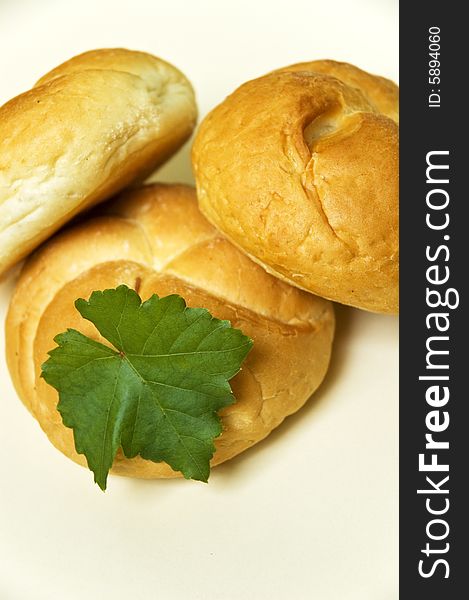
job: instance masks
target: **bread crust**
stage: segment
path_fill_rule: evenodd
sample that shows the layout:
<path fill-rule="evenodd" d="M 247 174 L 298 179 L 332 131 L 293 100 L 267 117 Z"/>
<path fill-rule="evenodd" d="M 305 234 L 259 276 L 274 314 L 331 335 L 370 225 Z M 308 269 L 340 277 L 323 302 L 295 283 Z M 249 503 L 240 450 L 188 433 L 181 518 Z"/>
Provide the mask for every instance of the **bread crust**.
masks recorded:
<path fill-rule="evenodd" d="M 181 146 L 189 137 L 195 124 L 197 113 L 192 86 L 183 74 L 167 62 L 148 54 L 122 49 L 103 49 L 84 53 L 69 60 L 41 78 L 32 89 L 12 99 L 0 108 L 0 274 L 26 255 L 76 214 L 105 199 L 137 180 L 142 180 Z"/>
<path fill-rule="evenodd" d="M 206 307 L 218 318 L 227 319 L 254 340 L 254 348 L 231 384 L 238 402 L 222 411 L 223 433 L 216 441 L 216 451 L 211 465 L 225 461 L 260 441 L 287 416 L 300 408 L 321 383 L 328 368 L 334 329 L 334 317 L 331 303 L 288 285 L 269 275 L 225 239 L 207 222 L 198 209 L 194 189 L 185 186 L 152 185 L 125 194 L 118 200 L 102 208 L 99 215 L 60 233 L 33 254 L 25 264 L 12 298 L 6 322 L 6 349 L 8 366 L 19 396 L 57 448 L 76 462 L 86 465 L 84 456 L 75 453 L 72 430 L 63 426 L 57 407 L 58 393 L 40 377 L 40 368 L 54 344 L 53 336 L 71 326 L 95 339 L 104 342 L 92 324 L 82 318 L 73 306 L 78 297 L 88 298 L 93 290 L 114 287 L 122 283 L 138 288 L 144 300 L 155 292 L 162 296 L 178 292 L 189 305 Z M 167 465 L 137 458 L 127 459 L 119 452 L 112 469 L 113 473 L 135 477 L 152 478 L 179 476 Z"/>
<path fill-rule="evenodd" d="M 328 60 L 293 65 L 245 83 L 209 114 L 200 126 L 193 147 L 192 156 L 200 208 L 204 215 L 234 243 L 271 273 L 297 287 L 336 301 L 376 312 L 393 313 L 398 312 L 398 269 L 399 251 L 398 228 L 398 87 L 388 80 L 368 74 L 351 65 Z"/>

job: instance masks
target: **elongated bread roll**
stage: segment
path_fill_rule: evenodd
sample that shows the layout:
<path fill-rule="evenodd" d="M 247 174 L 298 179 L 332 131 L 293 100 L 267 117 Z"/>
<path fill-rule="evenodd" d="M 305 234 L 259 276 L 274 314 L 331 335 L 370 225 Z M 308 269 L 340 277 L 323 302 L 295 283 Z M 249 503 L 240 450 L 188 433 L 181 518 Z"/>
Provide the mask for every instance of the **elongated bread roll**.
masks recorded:
<path fill-rule="evenodd" d="M 73 58 L 42 77 L 32 89 L 11 100 L 0 108 L 0 274 L 38 245 L 79 212 L 105 199 L 136 180 L 144 178 L 179 148 L 192 132 L 196 118 L 196 107 L 192 87 L 184 75 L 173 66 L 149 54 L 121 49 L 104 49 L 88 52 Z"/>
<path fill-rule="evenodd" d="M 130 192 L 107 206 L 105 214 L 90 219 L 57 235 L 29 258 L 24 267 L 11 302 L 6 323 L 6 346 L 8 365 L 19 395 L 56 447 L 78 463 L 85 464 L 85 458 L 75 452 L 72 431 L 64 426 L 56 409 L 58 394 L 40 376 L 41 365 L 47 358 L 47 352 L 53 348 L 55 335 L 72 327 L 97 340 L 103 341 L 92 324 L 81 317 L 73 305 L 77 297 L 88 298 L 92 291 L 114 287 L 123 283 L 136 288 L 143 300 L 155 293 L 161 296 L 179 293 L 190 306 L 206 307 L 216 317 L 226 319 L 254 340 L 254 346 L 241 370 L 231 382 L 237 402 L 222 411 L 223 433 L 217 440 L 213 466 L 227 460 L 261 440 L 287 416 L 300 408 L 321 383 L 328 368 L 334 329 L 334 317 L 331 303 L 288 285 L 269 275 L 218 233 L 199 212 L 194 191 L 190 187 L 154 185 Z M 119 451 L 112 470 L 116 474 L 148 478 L 177 476 L 168 465 L 136 458 L 127 460 Z"/>
<path fill-rule="evenodd" d="M 245 83 L 209 114 L 200 126 L 193 148 L 193 163 L 200 208 L 204 215 L 233 242 L 271 273 L 295 286 L 336 301 L 372 311 L 390 313 L 398 312 L 398 87 L 389 80 L 368 74 L 351 65 L 332 61 L 318 61 L 291 66 Z"/>

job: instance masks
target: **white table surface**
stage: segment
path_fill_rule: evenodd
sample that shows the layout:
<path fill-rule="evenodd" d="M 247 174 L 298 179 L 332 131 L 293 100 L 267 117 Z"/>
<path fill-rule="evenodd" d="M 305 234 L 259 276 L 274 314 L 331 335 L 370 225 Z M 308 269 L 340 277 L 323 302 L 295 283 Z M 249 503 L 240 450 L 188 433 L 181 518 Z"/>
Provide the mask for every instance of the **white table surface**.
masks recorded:
<path fill-rule="evenodd" d="M 209 485 L 184 481 L 142 481 L 112 477 L 105 495 L 92 483 L 92 474 L 68 460 L 55 450 L 16 396 L 5 365 L 3 320 L 16 275 L 12 272 L 0 285 L 0 600 L 288 600 L 393 600 L 397 598 L 398 456 L 398 318 L 375 315 L 343 307 L 337 309 L 337 333 L 331 367 L 326 380 L 313 399 L 258 446 L 213 471 Z M 0 104 L 29 87 L 39 76 L 72 55 L 91 48 L 121 46 L 152 52 L 176 64 L 193 81 L 202 115 L 245 80 L 290 63 L 321 58 L 344 60 L 397 80 L 398 56 L 397 1 L 386 0 L 192 1 L 131 0 L 31 1 L 0 0 Z M 159 172 L 158 180 L 192 182 L 187 146 Z"/>

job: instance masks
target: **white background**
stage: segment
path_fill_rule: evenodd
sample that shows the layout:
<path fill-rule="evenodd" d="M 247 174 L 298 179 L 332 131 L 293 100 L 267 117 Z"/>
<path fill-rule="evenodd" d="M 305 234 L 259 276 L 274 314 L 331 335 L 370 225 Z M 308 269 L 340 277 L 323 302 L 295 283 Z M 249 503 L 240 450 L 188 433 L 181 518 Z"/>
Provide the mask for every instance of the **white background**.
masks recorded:
<path fill-rule="evenodd" d="M 6 370 L 3 347 L 3 320 L 15 276 L 12 272 L 0 286 L 0 600 L 180 600 L 393 600 L 397 598 L 397 425 L 397 319 L 338 306 L 336 339 L 331 368 L 325 383 L 308 405 L 252 450 L 214 470 L 208 485 L 183 481 L 140 481 L 112 477 L 105 495 L 92 482 L 92 476 L 56 451 L 17 398 Z M 45 72 L 76 53 L 96 47 L 122 46 L 151 52 L 177 65 L 194 83 L 202 116 L 243 81 L 290 63 L 321 58 L 341 59 L 397 80 L 398 54 L 397 1 L 392 0 L 186 1 L 135 0 L 27 1 L 0 0 L 0 104 L 26 89 Z M 157 176 L 168 181 L 192 181 L 187 146 Z"/>

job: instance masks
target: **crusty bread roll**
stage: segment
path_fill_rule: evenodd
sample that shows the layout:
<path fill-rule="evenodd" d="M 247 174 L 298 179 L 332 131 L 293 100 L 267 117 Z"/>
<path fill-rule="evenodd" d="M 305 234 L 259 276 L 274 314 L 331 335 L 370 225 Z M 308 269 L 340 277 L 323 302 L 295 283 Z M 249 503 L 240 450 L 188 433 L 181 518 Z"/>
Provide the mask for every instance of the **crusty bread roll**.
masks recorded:
<path fill-rule="evenodd" d="M 193 90 L 185 76 L 173 66 L 149 54 L 121 49 L 105 49 L 88 52 L 73 58 L 42 77 L 34 87 L 0 107 L 0 274 L 34 248 L 80 211 L 107 198 L 135 180 L 144 178 L 173 153 L 190 136 L 196 121 L 196 108 Z"/>
<path fill-rule="evenodd" d="M 300 408 L 323 380 L 328 366 L 334 329 L 333 309 L 330 302 L 294 288 L 269 275 L 218 233 L 199 212 L 194 191 L 190 187 L 153 185 L 129 193 L 104 208 L 106 212 L 60 233 L 29 258 L 24 267 L 11 302 L 6 323 L 6 346 L 8 365 L 18 393 L 56 447 L 78 463 L 85 464 L 85 456 L 75 453 L 72 430 L 65 427 L 56 408 L 58 393 L 40 377 L 41 364 L 47 359 L 47 352 L 55 347 L 54 336 L 70 327 L 106 344 L 91 323 L 83 319 L 73 305 L 78 297 L 88 298 L 93 290 L 103 290 L 124 283 L 137 289 L 144 300 L 155 292 L 161 296 L 177 293 L 186 299 L 188 305 L 206 307 L 216 317 L 226 319 L 254 340 L 254 346 L 240 372 L 231 382 L 237 402 L 222 411 L 224 432 L 217 438 L 213 466 L 227 460 L 261 440 L 287 416 Z M 123 475 L 148 478 L 178 476 L 165 463 L 154 463 L 140 458 L 128 459 L 119 451 L 111 472 Z"/>
<path fill-rule="evenodd" d="M 329 61 L 319 61 L 292 66 L 245 83 L 209 114 L 200 126 L 193 148 L 193 164 L 200 207 L 205 216 L 231 240 L 271 273 L 300 288 L 342 303 L 377 312 L 394 313 L 398 308 L 398 88 L 388 80 L 368 74 L 351 65 Z"/>

